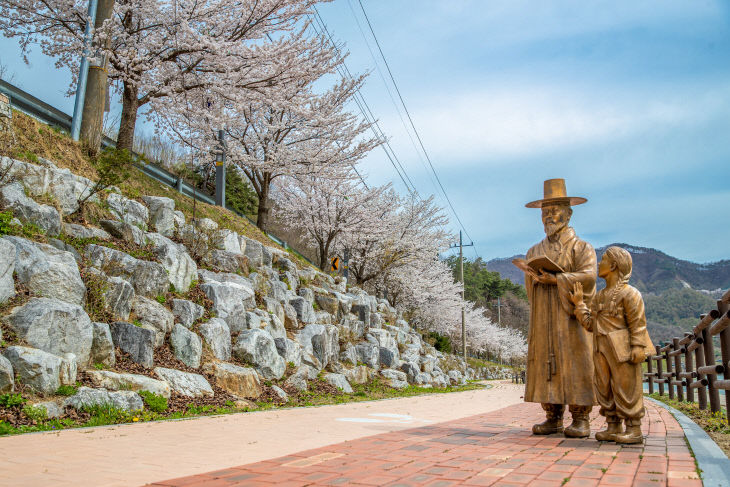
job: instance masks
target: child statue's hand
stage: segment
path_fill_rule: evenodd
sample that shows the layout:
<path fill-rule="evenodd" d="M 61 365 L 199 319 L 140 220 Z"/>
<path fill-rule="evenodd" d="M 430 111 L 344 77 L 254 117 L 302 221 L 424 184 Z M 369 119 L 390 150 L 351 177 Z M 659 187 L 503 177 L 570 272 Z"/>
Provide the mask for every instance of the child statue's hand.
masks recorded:
<path fill-rule="evenodd" d="M 638 364 L 645 360 L 645 354 L 643 346 L 633 346 L 631 352 L 631 356 L 630 360 L 632 364 Z"/>
<path fill-rule="evenodd" d="M 575 282 L 573 288 L 573 292 L 569 294 L 569 298 L 576 308 L 579 305 L 583 303 L 583 288 L 581 282 Z"/>

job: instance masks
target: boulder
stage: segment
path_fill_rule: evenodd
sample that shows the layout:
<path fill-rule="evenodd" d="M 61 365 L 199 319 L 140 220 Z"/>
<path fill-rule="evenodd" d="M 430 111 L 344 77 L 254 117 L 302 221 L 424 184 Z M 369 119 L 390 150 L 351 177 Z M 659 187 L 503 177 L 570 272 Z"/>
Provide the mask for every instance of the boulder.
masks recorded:
<path fill-rule="evenodd" d="M 62 228 L 63 234 L 76 239 L 94 239 L 107 241 L 113 237 L 107 232 L 100 228 L 89 226 L 89 227 L 77 224 L 69 223 L 63 223 Z"/>
<path fill-rule="evenodd" d="M 284 322 L 286 330 L 295 330 L 299 328 L 300 324 L 297 318 L 297 314 L 295 309 L 288 303 L 284 302 L 282 305 L 284 312 L 285 318 Z"/>
<path fill-rule="evenodd" d="M 339 332 L 336 326 L 332 325 L 309 324 L 295 335 L 295 340 L 301 345 L 303 349 L 315 355 L 324 369 L 330 361 L 337 362 L 339 355 Z"/>
<path fill-rule="evenodd" d="M 18 282 L 26 285 L 34 295 L 57 299 L 73 304 L 82 305 L 85 299 L 86 287 L 80 275 L 76 259 L 71 253 L 61 250 L 47 244 L 33 242 L 19 237 L 5 237 L 1 240 L 11 243 L 15 247 L 14 268 Z"/>
<path fill-rule="evenodd" d="M 198 330 L 204 341 L 216 358 L 223 361 L 229 360 L 231 356 L 231 333 L 229 328 L 225 321 L 219 318 L 212 318 L 211 320 L 200 325 Z"/>
<path fill-rule="evenodd" d="M 418 365 L 412 362 L 403 362 L 400 366 L 400 370 L 405 373 L 406 373 L 408 382 L 414 384 L 416 376 L 420 373 L 420 369 Z"/>
<path fill-rule="evenodd" d="M 285 382 L 285 385 L 294 389 L 300 392 L 305 391 L 308 389 L 307 379 L 305 375 L 301 374 L 295 373 L 288 378 Z"/>
<path fill-rule="evenodd" d="M 239 239 L 239 235 L 235 232 L 227 229 L 217 230 L 214 238 L 217 249 L 233 254 L 242 255 L 241 245 Z"/>
<path fill-rule="evenodd" d="M 104 230 L 114 237 L 134 244 L 140 246 L 146 245 L 145 231 L 141 229 L 137 226 L 123 221 L 111 220 L 101 220 L 99 223 Z"/>
<path fill-rule="evenodd" d="M 209 363 L 204 366 L 205 373 L 213 375 L 217 386 L 234 395 L 241 398 L 257 398 L 262 394 L 262 390 L 258 375 L 255 369 L 218 361 L 217 363 Z"/>
<path fill-rule="evenodd" d="M 421 372 L 417 373 L 412 382 L 418 385 L 422 385 L 431 384 L 432 380 L 433 380 L 430 374 L 424 373 L 425 372 Z"/>
<path fill-rule="evenodd" d="M 189 328 L 199 319 L 203 317 L 205 309 L 201 306 L 188 300 L 180 299 L 173 299 L 172 304 L 172 313 L 176 320 L 178 322 L 187 328 Z"/>
<path fill-rule="evenodd" d="M 295 367 L 299 367 L 302 361 L 302 349 L 299 343 L 286 337 L 274 338 L 276 348 L 278 353 L 282 357 L 286 364 L 292 363 Z"/>
<path fill-rule="evenodd" d="M 154 252 L 160 263 L 167 272 L 169 282 L 177 291 L 186 292 L 197 277 L 197 265 L 190 255 L 189 255 L 185 246 L 176 243 L 161 234 L 155 233 L 146 233 L 146 240 L 152 245 Z"/>
<path fill-rule="evenodd" d="M 21 182 L 13 182 L 0 188 L 0 207 L 12 209 L 14 217 L 18 218 L 22 222 L 36 225 L 46 234 L 52 236 L 59 235 L 61 228 L 61 216 L 55 208 L 49 205 L 42 205 L 25 195 L 25 191 Z"/>
<path fill-rule="evenodd" d="M 380 354 L 378 346 L 370 343 L 359 343 L 354 347 L 357 355 L 357 361 L 363 363 L 369 367 L 377 370 L 379 366 L 379 360 Z"/>
<path fill-rule="evenodd" d="M 297 291 L 298 296 L 302 297 L 311 304 L 314 302 L 314 293 L 311 288 L 300 287 Z"/>
<path fill-rule="evenodd" d="M 95 268 L 91 267 L 86 270 L 87 275 L 93 274 L 96 275 L 102 286 L 102 292 L 103 306 L 117 319 L 124 320 L 128 320 L 132 309 L 132 303 L 135 296 L 134 289 L 130 283 L 121 277 L 109 276 Z"/>
<path fill-rule="evenodd" d="M 351 313 L 355 314 L 361 322 L 362 321 L 366 326 L 370 326 L 370 318 L 371 310 L 369 304 L 353 304 L 351 307 Z"/>
<path fill-rule="evenodd" d="M 452 370 L 447 373 L 450 382 L 452 385 L 456 385 L 460 384 L 465 383 L 465 380 L 462 373 L 460 371 L 456 370 Z"/>
<path fill-rule="evenodd" d="M 62 416 L 64 412 L 61 408 L 56 402 L 52 401 L 46 401 L 33 404 L 32 407 L 40 410 L 44 410 L 46 418 L 52 419 L 53 418 L 58 418 Z"/>
<path fill-rule="evenodd" d="M 366 366 L 360 365 L 344 371 L 344 375 L 350 383 L 361 384 L 367 383 L 370 379 L 370 372 L 374 369 L 371 369 Z"/>
<path fill-rule="evenodd" d="M 153 353 L 155 342 L 155 332 L 144 328 L 138 327 L 132 324 L 120 321 L 110 324 L 111 332 L 114 345 L 126 353 L 128 353 L 133 361 L 147 368 L 153 368 Z"/>
<path fill-rule="evenodd" d="M 356 365 L 358 360 L 357 357 L 357 352 L 354 345 L 350 343 L 347 343 L 340 353 L 339 360 L 344 363 L 352 365 Z"/>
<path fill-rule="evenodd" d="M 110 193 L 106 200 L 109 210 L 119 219 L 127 223 L 137 226 L 142 230 L 146 230 L 149 217 L 149 212 L 143 204 L 125 197 L 116 193 Z"/>
<path fill-rule="evenodd" d="M 317 373 L 324 368 L 320 361 L 314 354 L 307 350 L 302 349 L 302 356 L 301 363 L 302 361 L 302 366 L 306 366 L 315 371 L 315 378 Z"/>
<path fill-rule="evenodd" d="M 233 349 L 233 353 L 238 359 L 254 365 L 257 371 L 266 379 L 278 379 L 283 376 L 286 368 L 286 363 L 282 357 L 278 354 L 274 340 L 267 332 L 259 329 L 245 330 L 240 333 Z"/>
<path fill-rule="evenodd" d="M 92 365 L 101 364 L 108 367 L 113 367 L 115 364 L 115 353 L 114 344 L 112 338 L 110 326 L 106 323 L 93 322 L 93 336 L 89 362 Z"/>
<path fill-rule="evenodd" d="M 110 406 L 117 409 L 125 411 L 139 411 L 144 408 L 144 404 L 141 398 L 136 392 L 130 391 L 120 391 L 110 392 L 105 389 L 95 389 L 87 387 L 80 387 L 75 395 L 68 398 L 64 402 L 64 407 L 71 407 L 80 410 L 96 406 Z"/>
<path fill-rule="evenodd" d="M 15 285 L 13 276 L 15 269 L 15 262 L 16 250 L 14 245 L 7 239 L 0 239 L 0 304 L 4 303 L 15 296 Z"/>
<path fill-rule="evenodd" d="M 228 251 L 217 249 L 209 252 L 203 257 L 204 264 L 218 271 L 233 273 L 243 270 L 248 271 L 248 262 L 246 258 L 239 253 L 228 252 Z"/>
<path fill-rule="evenodd" d="M 344 392 L 348 394 L 352 394 L 353 390 L 349 383 L 344 375 L 335 373 L 328 373 L 323 376 L 323 379 L 328 383 L 338 388 Z"/>
<path fill-rule="evenodd" d="M 254 285 L 251 279 L 251 276 L 255 276 L 259 274 L 253 274 L 247 278 L 239 274 L 223 272 L 214 272 L 204 269 L 200 269 L 198 272 L 199 280 L 203 283 L 217 282 L 218 283 L 234 283 L 253 289 Z"/>
<path fill-rule="evenodd" d="M 268 297 L 279 302 L 285 302 L 288 300 L 288 296 L 290 292 L 288 287 L 286 283 L 279 280 L 273 277 L 268 281 L 267 297 Z"/>
<path fill-rule="evenodd" d="M 238 283 L 230 282 L 208 282 L 199 286 L 213 303 L 213 311 L 217 317 L 222 318 L 229 326 L 231 330 L 241 330 L 246 328 L 246 308 L 255 308 L 254 292 L 251 288 Z"/>
<path fill-rule="evenodd" d="M 33 347 L 61 356 L 66 353 L 74 353 L 82 365 L 88 363 L 93 339 L 93 327 L 87 314 L 80 306 L 55 299 L 43 298 L 31 298 L 25 305 L 14 308 L 7 318 L 7 322 L 20 338 L 24 340 Z"/>
<path fill-rule="evenodd" d="M 314 309 L 311 302 L 300 296 L 297 296 L 289 299 L 288 303 L 293 307 L 296 312 L 297 320 L 305 324 L 314 323 L 315 319 Z"/>
<path fill-rule="evenodd" d="M 206 232 L 214 232 L 219 227 L 217 223 L 211 219 L 206 217 L 207 218 L 198 219 L 195 223 L 196 227 Z"/>
<path fill-rule="evenodd" d="M 76 357 L 73 353 L 65 353 L 62 358 L 60 373 L 59 378 L 61 385 L 74 385 L 76 382 L 78 367 Z"/>
<path fill-rule="evenodd" d="M 64 242 L 56 238 L 48 238 L 48 244 L 58 250 L 67 252 L 71 253 L 75 261 L 80 264 L 82 262 L 82 258 L 78 251 L 71 245 Z"/>
<path fill-rule="evenodd" d="M 86 375 L 95 386 L 109 390 L 127 390 L 136 392 L 147 391 L 168 398 L 170 397 L 171 390 L 167 382 L 142 375 L 126 373 L 118 373 L 110 371 L 98 370 L 87 370 Z"/>
<path fill-rule="evenodd" d="M 307 364 L 303 363 L 302 365 L 297 368 L 294 375 L 300 375 L 305 378 L 309 380 L 313 380 L 317 378 L 319 373 L 319 369 L 311 366 Z"/>
<path fill-rule="evenodd" d="M 386 348 L 382 347 L 379 347 L 379 361 L 380 365 L 386 368 L 391 368 L 389 367 L 397 366 L 398 360 L 391 349 Z"/>
<path fill-rule="evenodd" d="M 8 359 L 1 355 L 0 356 L 0 394 L 10 393 L 14 392 L 14 373 L 13 368 L 11 363 Z"/>
<path fill-rule="evenodd" d="M 157 301 L 140 296 L 135 296 L 132 302 L 132 309 L 139 320 L 141 324 L 150 326 L 162 333 L 166 334 L 172 330 L 174 322 L 174 315 L 164 306 Z"/>
<path fill-rule="evenodd" d="M 188 397 L 213 397 L 214 391 L 205 377 L 199 374 L 190 373 L 168 368 L 156 367 L 153 372 L 162 380 L 168 383 L 172 390 Z"/>
<path fill-rule="evenodd" d="M 240 246 L 244 254 L 248 259 L 250 264 L 255 267 L 260 267 L 264 264 L 263 245 L 258 241 L 242 236 L 240 238 Z"/>
<path fill-rule="evenodd" d="M 438 364 L 438 360 L 435 356 L 431 355 L 420 356 L 420 365 L 423 372 L 431 374 L 435 369 Z"/>
<path fill-rule="evenodd" d="M 123 252 L 94 244 L 90 244 L 84 249 L 90 265 L 97 267 L 108 275 L 123 277 L 131 283 L 137 294 L 148 297 L 155 297 L 167 292 L 170 283 L 166 269 L 159 263 L 137 259 Z"/>
<path fill-rule="evenodd" d="M 327 295 L 320 294 L 316 294 L 314 299 L 320 309 L 334 316 L 338 316 L 339 305 L 339 301 L 335 297 Z"/>
<path fill-rule="evenodd" d="M 19 346 L 10 346 L 3 353 L 5 358 L 11 363 L 15 375 L 22 384 L 41 394 L 54 394 L 61 385 L 60 377 L 63 360 L 61 357 L 38 349 Z"/>
<path fill-rule="evenodd" d="M 280 400 L 284 402 L 288 402 L 288 396 L 285 391 L 278 386 L 276 385 L 272 385 L 271 388 L 272 390 Z"/>
<path fill-rule="evenodd" d="M 149 223 L 156 232 L 167 237 L 173 236 L 175 228 L 175 205 L 174 200 L 165 197 L 147 196 L 141 197 L 149 209 Z"/>
<path fill-rule="evenodd" d="M 278 317 L 274 315 L 269 315 L 266 326 L 263 327 L 274 339 L 286 337 L 286 330 L 284 325 L 282 321 L 280 321 Z"/>
<path fill-rule="evenodd" d="M 286 319 L 283 306 L 279 301 L 269 297 L 264 297 L 264 303 L 266 307 L 266 311 L 273 315 L 277 317 L 282 324 L 283 327 Z"/>
<path fill-rule="evenodd" d="M 381 377 L 382 376 L 389 380 L 388 381 L 390 386 L 394 388 L 400 389 L 404 388 L 408 386 L 407 375 L 403 372 L 391 369 L 384 369 L 380 370 Z"/>
<path fill-rule="evenodd" d="M 175 324 L 172 332 L 170 336 L 170 342 L 175 356 L 189 367 L 194 368 L 199 368 L 202 354 L 202 340 L 197 334 L 179 324 Z"/>

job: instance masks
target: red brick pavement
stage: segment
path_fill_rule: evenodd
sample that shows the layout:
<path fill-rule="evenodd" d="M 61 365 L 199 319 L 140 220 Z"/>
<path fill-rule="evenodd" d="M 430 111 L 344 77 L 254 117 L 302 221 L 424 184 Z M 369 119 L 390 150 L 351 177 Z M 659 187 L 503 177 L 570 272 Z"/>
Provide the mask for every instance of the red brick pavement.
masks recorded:
<path fill-rule="evenodd" d="M 544 417 L 540 405 L 527 403 L 512 406 L 486 414 L 464 418 L 454 421 L 372 436 L 269 460 L 199 475 L 149 484 L 156 487 L 192 487 L 277 486 L 281 487 L 354 485 L 359 486 L 492 486 L 537 487 L 650 486 L 687 487 L 702 486 L 681 428 L 674 418 L 664 409 L 647 402 L 647 415 L 642 425 L 646 439 L 644 445 L 624 446 L 587 439 L 569 439 L 556 435 L 538 437 L 530 434 L 530 426 Z M 593 433 L 606 426 L 594 407 L 591 424 Z"/>

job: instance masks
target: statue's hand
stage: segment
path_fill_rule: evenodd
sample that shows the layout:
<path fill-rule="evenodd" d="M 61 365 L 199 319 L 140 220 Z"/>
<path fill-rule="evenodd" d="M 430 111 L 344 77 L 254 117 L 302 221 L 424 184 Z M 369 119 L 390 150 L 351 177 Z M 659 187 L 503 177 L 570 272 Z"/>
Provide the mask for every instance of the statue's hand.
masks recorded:
<path fill-rule="evenodd" d="M 581 282 L 575 282 L 573 287 L 573 291 L 569 294 L 569 298 L 576 307 L 583 303 L 583 288 Z"/>
<path fill-rule="evenodd" d="M 544 284 L 553 285 L 557 285 L 557 280 L 556 275 L 545 271 L 541 269 L 539 274 L 536 278 L 540 283 Z"/>
<path fill-rule="evenodd" d="M 640 346 L 633 346 L 631 351 L 631 355 L 630 362 L 633 364 L 638 364 L 645 360 L 645 355 L 644 348 Z"/>

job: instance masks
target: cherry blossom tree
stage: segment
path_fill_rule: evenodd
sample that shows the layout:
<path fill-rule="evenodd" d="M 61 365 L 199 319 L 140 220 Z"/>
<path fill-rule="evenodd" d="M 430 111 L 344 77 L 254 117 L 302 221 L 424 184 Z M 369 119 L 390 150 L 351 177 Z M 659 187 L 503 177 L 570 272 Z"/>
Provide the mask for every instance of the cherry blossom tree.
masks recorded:
<path fill-rule="evenodd" d="M 112 17 L 94 32 L 94 45 L 105 47 L 93 55 L 96 60 L 103 55 L 108 56 L 109 76 L 122 96 L 122 112 L 117 147 L 132 149 L 137 113 L 141 107 L 151 103 L 153 111 L 167 105 L 156 103 L 170 96 L 204 88 L 258 93 L 296 80 L 332 55 L 322 40 L 306 36 L 307 23 L 302 20 L 314 4 L 324 0 L 212 0 L 205 2 L 142 0 L 116 0 Z M 87 21 L 87 0 L 3 0 L 0 4 L 0 30 L 6 37 L 16 37 L 25 53 L 36 43 L 45 54 L 55 58 L 57 67 L 69 67 L 75 79 L 78 74 L 78 61 L 84 50 L 84 32 Z"/>

